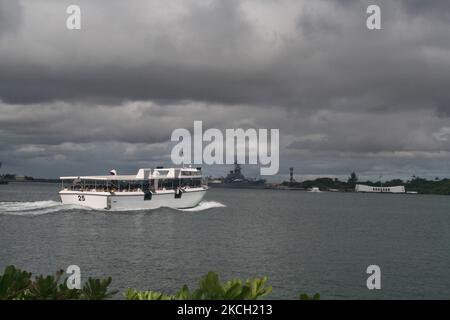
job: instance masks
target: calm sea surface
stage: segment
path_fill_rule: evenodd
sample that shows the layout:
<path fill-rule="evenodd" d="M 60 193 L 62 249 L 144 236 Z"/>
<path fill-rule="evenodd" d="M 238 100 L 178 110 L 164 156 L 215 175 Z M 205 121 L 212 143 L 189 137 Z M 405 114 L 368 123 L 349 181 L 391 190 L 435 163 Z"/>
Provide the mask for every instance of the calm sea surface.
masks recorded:
<path fill-rule="evenodd" d="M 106 212 L 80 209 L 59 204 L 57 195 L 59 184 L 13 183 L 8 185 L 0 185 L 0 269 L 12 264 L 37 274 L 48 274 L 72 264 L 81 266 L 82 278 L 113 276 L 112 288 L 120 290 L 119 299 L 128 287 L 174 292 L 184 284 L 195 286 L 201 276 L 212 270 L 218 272 L 223 280 L 267 275 L 274 288 L 270 298 L 296 299 L 299 292 L 313 293 L 318 292 L 326 299 L 450 299 L 450 196 L 358 194 L 348 193 L 309 193 L 297 191 L 211 189 L 198 208 L 188 211 L 173 210 L 165 208 L 149 211 L 120 212 Z M 366 287 L 366 267 L 372 264 L 380 265 L 382 290 L 369 291 Z"/>

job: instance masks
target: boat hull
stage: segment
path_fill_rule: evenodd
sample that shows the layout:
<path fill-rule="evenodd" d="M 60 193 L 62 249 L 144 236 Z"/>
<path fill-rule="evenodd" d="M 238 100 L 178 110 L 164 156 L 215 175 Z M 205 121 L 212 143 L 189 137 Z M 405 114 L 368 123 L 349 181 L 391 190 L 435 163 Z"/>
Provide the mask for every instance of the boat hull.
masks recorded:
<path fill-rule="evenodd" d="M 151 193 L 151 197 L 146 197 L 143 192 L 118 192 L 114 193 L 110 192 L 68 191 L 63 190 L 59 193 L 62 203 L 82 206 L 94 209 L 103 210 L 117 210 L 121 211 L 132 210 L 139 210 L 154 209 L 162 207 L 168 207 L 178 209 L 195 207 L 203 198 L 206 192 L 207 191 L 203 188 L 181 192 L 181 196 L 176 196 L 174 190 Z"/>

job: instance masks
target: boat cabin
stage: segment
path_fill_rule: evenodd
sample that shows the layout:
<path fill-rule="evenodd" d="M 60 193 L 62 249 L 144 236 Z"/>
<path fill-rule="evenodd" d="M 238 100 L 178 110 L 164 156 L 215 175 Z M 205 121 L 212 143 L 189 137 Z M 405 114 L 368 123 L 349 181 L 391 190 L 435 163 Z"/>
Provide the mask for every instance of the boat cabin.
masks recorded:
<path fill-rule="evenodd" d="M 201 168 L 165 168 L 159 167 L 155 169 L 148 168 L 140 169 L 136 175 L 120 175 L 114 174 L 102 176 L 72 176 L 60 177 L 63 190 L 77 191 L 102 192 L 144 192 L 149 191 L 156 192 L 172 190 L 182 190 L 194 188 L 202 188 L 203 184 Z"/>

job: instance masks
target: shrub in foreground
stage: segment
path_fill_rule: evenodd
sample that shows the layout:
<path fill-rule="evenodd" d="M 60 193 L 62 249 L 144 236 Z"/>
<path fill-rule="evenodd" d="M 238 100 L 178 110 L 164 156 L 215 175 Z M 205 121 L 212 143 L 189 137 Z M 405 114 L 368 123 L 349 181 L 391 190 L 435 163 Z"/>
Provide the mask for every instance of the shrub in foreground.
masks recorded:
<path fill-rule="evenodd" d="M 301 293 L 299 296 L 299 300 L 320 300 L 320 294 L 317 293 L 313 296 L 309 296 L 306 294 L 305 293 Z"/>
<path fill-rule="evenodd" d="M 37 276 L 33 279 L 31 273 L 18 269 L 13 266 L 7 266 L 2 274 L 0 274 L 0 300 L 98 300 L 107 299 L 113 297 L 118 291 L 108 289 L 112 281 L 111 277 L 102 280 L 100 279 L 89 278 L 81 289 L 69 289 L 67 286 L 67 278 L 61 279 L 65 271 L 61 270 L 52 275 L 44 276 L 43 275 Z M 259 298 L 265 297 L 272 292 L 272 286 L 267 285 L 267 277 L 256 278 L 243 281 L 239 279 L 235 279 L 221 283 L 217 274 L 213 272 L 209 272 L 206 276 L 202 277 L 197 288 L 191 291 L 186 284 L 178 292 L 173 295 L 155 291 L 140 291 L 133 289 L 129 289 L 125 294 L 126 300 L 255 300 Z M 299 300 L 320 300 L 320 295 L 309 296 L 303 293 L 299 295 Z"/>
<path fill-rule="evenodd" d="M 53 275 L 44 276 L 40 275 L 32 279 L 32 274 L 28 272 L 17 269 L 13 266 L 7 266 L 4 271 L 3 275 L 0 275 L 0 300 L 68 300 L 72 299 L 97 300 L 106 299 L 112 297 L 118 291 L 109 291 L 108 288 L 112 281 L 111 277 L 103 280 L 91 278 L 85 283 L 81 289 L 69 289 L 66 284 L 67 278 L 62 281 L 63 270 L 58 271 Z"/>
<path fill-rule="evenodd" d="M 192 291 L 190 291 L 187 285 L 183 286 L 180 291 L 173 295 L 152 291 L 140 291 L 129 289 L 128 290 L 125 296 L 127 300 L 255 300 L 270 294 L 272 290 L 272 286 L 266 286 L 267 277 L 248 279 L 245 282 L 239 279 L 233 279 L 222 284 L 219 280 L 219 276 L 214 272 L 210 272 L 200 280 L 198 288 Z"/>

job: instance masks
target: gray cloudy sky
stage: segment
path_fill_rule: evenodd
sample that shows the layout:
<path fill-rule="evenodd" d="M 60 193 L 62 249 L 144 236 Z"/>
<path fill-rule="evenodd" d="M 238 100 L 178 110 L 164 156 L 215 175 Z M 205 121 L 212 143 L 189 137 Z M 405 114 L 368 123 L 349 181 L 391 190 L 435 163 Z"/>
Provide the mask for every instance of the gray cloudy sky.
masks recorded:
<path fill-rule="evenodd" d="M 294 166 L 298 176 L 345 175 L 354 170 L 364 177 L 380 176 L 407 177 L 414 175 L 450 177 L 450 1 L 446 0 L 328 0 L 224 0 L 123 1 L 65 0 L 0 0 L 0 160 L 5 166 L 0 170 L 42 177 L 55 177 L 60 175 L 101 173 L 113 167 L 131 173 L 139 167 L 170 163 L 170 134 L 177 127 L 192 129 L 194 120 L 204 120 L 204 127 L 227 128 L 279 128 L 281 139 L 280 174 L 286 174 L 288 166 Z M 66 7 L 77 3 L 82 9 L 82 31 L 70 31 L 65 28 Z M 366 9 L 369 4 L 378 4 L 382 11 L 382 31 L 369 31 L 366 27 Z M 206 171 L 215 174 L 223 174 L 229 168 L 217 166 Z M 258 172 L 253 168 L 249 168 L 249 176 Z"/>

